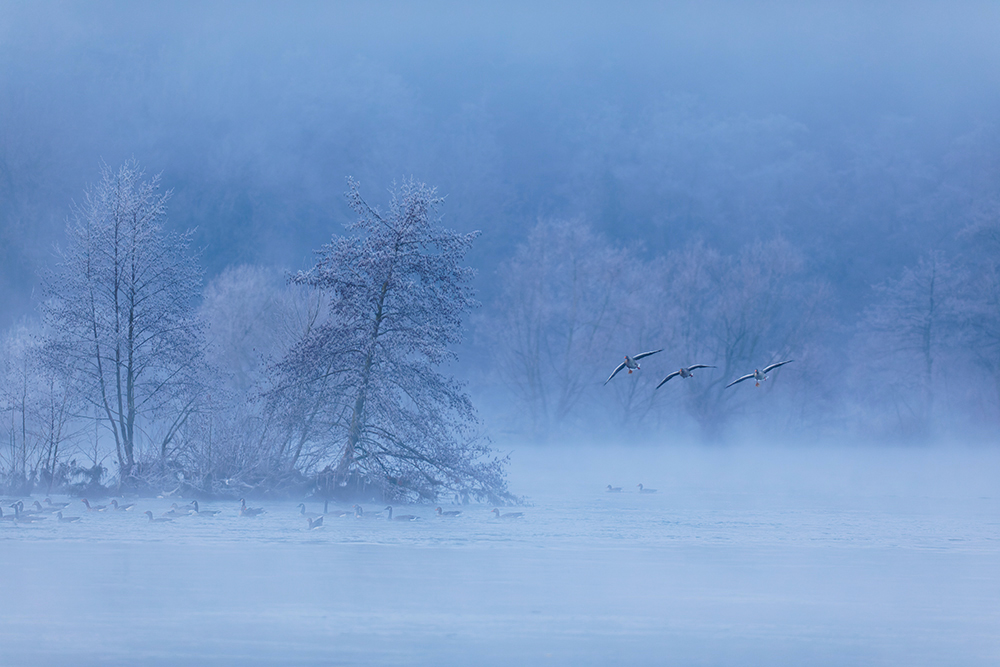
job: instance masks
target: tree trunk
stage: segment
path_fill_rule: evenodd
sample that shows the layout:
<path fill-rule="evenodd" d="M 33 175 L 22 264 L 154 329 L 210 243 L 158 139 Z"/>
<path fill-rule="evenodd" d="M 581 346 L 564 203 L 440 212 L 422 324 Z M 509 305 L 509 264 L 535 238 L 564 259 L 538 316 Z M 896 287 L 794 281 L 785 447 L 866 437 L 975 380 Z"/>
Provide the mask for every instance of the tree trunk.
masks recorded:
<path fill-rule="evenodd" d="M 382 286 L 378 303 L 372 335 L 362 371 L 361 382 L 352 415 L 348 438 L 344 451 L 335 470 L 336 479 L 345 480 L 355 459 L 355 452 L 361 439 L 365 424 L 364 412 L 370 380 L 371 369 L 380 327 L 383 316 L 383 308 L 389 285 L 388 277 Z"/>

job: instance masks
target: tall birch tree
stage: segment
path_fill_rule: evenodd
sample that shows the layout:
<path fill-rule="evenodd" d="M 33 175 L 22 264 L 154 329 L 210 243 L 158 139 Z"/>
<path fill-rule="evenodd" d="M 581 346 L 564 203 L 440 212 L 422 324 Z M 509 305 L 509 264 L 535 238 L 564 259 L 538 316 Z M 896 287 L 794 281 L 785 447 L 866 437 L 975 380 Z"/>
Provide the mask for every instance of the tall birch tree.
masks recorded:
<path fill-rule="evenodd" d="M 67 229 L 68 243 L 60 252 L 56 270 L 45 279 L 43 313 L 56 350 L 63 355 L 114 438 L 121 481 L 135 473 L 139 444 L 144 442 L 161 456 L 196 406 L 198 367 L 203 355 L 202 326 L 193 309 L 200 289 L 201 272 L 196 259 L 189 251 L 191 232 L 177 236 L 162 229 L 170 192 L 159 192 L 159 176 L 147 178 L 133 159 L 119 168 L 102 167 L 100 181 L 86 192 L 83 203 L 75 208 Z"/>

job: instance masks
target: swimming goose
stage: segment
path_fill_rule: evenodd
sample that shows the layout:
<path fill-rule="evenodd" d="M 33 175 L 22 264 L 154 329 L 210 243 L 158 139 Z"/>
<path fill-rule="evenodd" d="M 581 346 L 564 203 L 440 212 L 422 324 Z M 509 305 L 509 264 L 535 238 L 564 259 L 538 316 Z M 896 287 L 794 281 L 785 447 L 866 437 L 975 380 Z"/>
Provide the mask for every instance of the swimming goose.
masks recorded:
<path fill-rule="evenodd" d="M 25 513 L 23 509 L 23 501 L 18 501 L 11 506 L 15 511 L 15 522 L 22 523 L 31 523 L 36 521 L 45 520 L 46 517 L 40 516 L 30 513 Z"/>
<path fill-rule="evenodd" d="M 116 499 L 112 499 L 111 503 L 115 511 L 129 511 L 135 507 L 134 503 L 124 505 L 120 505 Z"/>
<path fill-rule="evenodd" d="M 194 514 L 201 516 L 214 516 L 221 513 L 221 510 L 200 510 L 199 505 L 197 500 L 192 500 L 190 505 L 193 505 L 194 510 Z"/>
<path fill-rule="evenodd" d="M 2 507 L 0 507 L 0 521 L 9 521 L 13 522 L 15 519 L 15 515 L 13 514 L 4 515 L 2 509 Z"/>
<path fill-rule="evenodd" d="M 265 510 L 262 508 L 251 508 L 246 506 L 245 499 L 240 499 L 241 504 L 240 517 L 255 517 L 263 514 Z"/>
<path fill-rule="evenodd" d="M 24 508 L 23 501 L 20 505 L 21 513 L 27 515 L 39 515 L 51 513 L 51 510 L 47 509 L 43 509 L 40 503 L 36 499 L 32 504 L 31 508 L 27 509 Z"/>
<path fill-rule="evenodd" d="M 412 515 L 398 515 L 395 517 L 393 517 L 393 511 L 391 506 L 387 506 L 383 511 L 387 511 L 388 515 L 387 520 L 392 521 L 392 520 L 399 521 L 413 521 L 418 520 L 419 517 Z"/>
<path fill-rule="evenodd" d="M 171 509 L 163 513 L 163 516 L 174 518 L 184 516 L 189 516 L 193 513 L 193 509 L 189 508 L 181 508 L 176 502 L 171 504 Z"/>
<path fill-rule="evenodd" d="M 360 505 L 356 504 L 352 506 L 354 513 L 355 518 L 359 519 L 363 518 L 363 509 Z"/>
<path fill-rule="evenodd" d="M 765 367 L 762 371 L 755 369 L 753 372 L 743 376 L 726 385 L 727 388 L 741 382 L 752 378 L 755 379 L 755 386 L 759 387 L 761 382 L 767 379 L 767 373 L 774 369 L 791 362 L 795 360 L 786 360 Z"/>
<path fill-rule="evenodd" d="M 53 503 L 50 498 L 46 497 L 44 501 L 47 506 L 54 510 L 63 509 L 67 508 L 70 504 L 69 502 L 65 502 Z"/>
<path fill-rule="evenodd" d="M 640 495 L 641 494 L 647 494 L 656 493 L 657 491 L 656 489 L 652 489 L 644 488 L 643 483 L 642 485 L 641 483 L 637 485 L 639 490 Z"/>
<path fill-rule="evenodd" d="M 300 503 L 296 506 L 300 509 L 300 514 L 302 517 L 314 519 L 322 517 L 324 515 L 310 512 L 306 512 L 305 505 L 304 503 Z"/>
<path fill-rule="evenodd" d="M 434 509 L 438 516 L 447 517 L 456 517 L 460 515 L 463 511 L 457 510 L 443 511 L 441 507 L 438 507 Z"/>
<path fill-rule="evenodd" d="M 47 507 L 43 507 L 40 502 L 36 500 L 32 504 L 32 509 L 27 511 L 32 514 L 54 513 L 57 508 Z"/>
<path fill-rule="evenodd" d="M 622 492 L 622 487 L 613 487 L 609 484 L 606 488 L 608 493 L 618 493 Z"/>
<path fill-rule="evenodd" d="M 170 522 L 174 519 L 167 517 L 154 517 L 152 511 L 147 510 L 143 513 L 148 517 L 150 523 Z"/>
<path fill-rule="evenodd" d="M 605 382 L 605 385 L 618 373 L 624 368 L 628 368 L 628 373 L 631 374 L 635 370 L 639 370 L 640 366 L 638 360 L 662 351 L 662 347 L 661 349 L 641 353 L 633 356 L 625 355 L 625 360 L 616 368 Z"/>
<path fill-rule="evenodd" d="M 100 512 L 101 511 L 105 511 L 107 507 L 106 505 L 99 505 L 91 506 L 87 498 L 80 499 L 86 506 L 88 510 L 92 512 L 96 511 Z"/>
<path fill-rule="evenodd" d="M 697 364 L 685 368 L 683 367 L 669 374 L 659 383 L 655 389 L 657 389 L 674 377 L 679 376 L 682 378 L 689 378 L 693 376 L 692 371 L 701 368 L 716 368 L 716 366 Z"/>
<path fill-rule="evenodd" d="M 59 522 L 75 522 L 80 520 L 79 516 L 64 517 L 61 510 L 55 512 Z"/>
<path fill-rule="evenodd" d="M 308 522 L 308 529 L 311 530 L 321 528 L 323 524 L 323 516 L 319 516 L 316 518 L 310 517 L 306 517 Z"/>
<path fill-rule="evenodd" d="M 492 511 L 495 515 L 497 519 L 502 519 L 507 520 L 520 518 L 524 516 L 523 512 L 514 512 L 501 514 L 499 508 L 494 508 Z"/>

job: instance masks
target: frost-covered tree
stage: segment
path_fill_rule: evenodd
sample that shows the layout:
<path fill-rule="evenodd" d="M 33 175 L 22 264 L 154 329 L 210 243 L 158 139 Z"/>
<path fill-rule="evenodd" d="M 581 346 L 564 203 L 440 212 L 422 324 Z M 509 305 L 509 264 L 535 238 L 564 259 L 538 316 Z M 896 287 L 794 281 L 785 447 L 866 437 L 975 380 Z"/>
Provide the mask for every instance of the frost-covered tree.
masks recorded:
<path fill-rule="evenodd" d="M 441 228 L 437 214 L 442 201 L 430 187 L 410 180 L 393 190 L 388 210 L 383 212 L 365 202 L 355 181 L 350 180 L 348 198 L 356 217 L 349 236 L 336 237 L 319 251 L 316 266 L 293 277 L 294 283 L 315 288 L 330 296 L 330 319 L 307 334 L 275 368 L 275 388 L 269 396 L 295 419 L 321 421 L 325 425 L 314 433 L 304 433 L 288 454 L 297 466 L 310 451 L 313 465 L 327 464 L 321 478 L 341 487 L 373 483 L 388 495 L 433 498 L 447 491 L 497 501 L 507 496 L 503 464 L 477 432 L 477 420 L 469 397 L 459 383 L 438 370 L 443 363 L 455 359 L 454 346 L 460 342 L 462 317 L 475 306 L 470 281 L 474 272 L 462 262 L 478 233 L 462 234 Z"/>
<path fill-rule="evenodd" d="M 264 379 L 266 363 L 283 357 L 292 346 L 325 318 L 326 305 L 315 291 L 306 292 L 288 284 L 281 272 L 264 266 L 242 265 L 225 269 L 206 286 L 198 316 L 205 322 L 207 342 L 206 361 L 218 371 L 228 388 L 242 397 L 258 389 L 257 385 Z"/>
<path fill-rule="evenodd" d="M 996 213 L 992 210 L 989 220 L 970 227 L 966 234 L 970 241 L 972 259 L 967 276 L 960 318 L 967 336 L 965 347 L 970 353 L 975 364 L 987 373 L 991 387 L 993 415 L 1000 414 L 1000 224 L 996 220 Z"/>
<path fill-rule="evenodd" d="M 698 241 L 670 254 L 651 268 L 659 293 L 656 298 L 659 314 L 664 324 L 664 345 L 685 363 L 707 363 L 719 368 L 701 372 L 696 381 L 677 383 L 669 390 L 674 401 L 683 401 L 686 413 L 696 421 L 702 434 L 717 437 L 733 418 L 743 412 L 740 408 L 759 394 L 725 389 L 730 380 L 774 361 L 796 357 L 795 378 L 806 378 L 812 371 L 806 351 L 813 345 L 821 325 L 825 293 L 823 285 L 803 278 L 803 257 L 791 244 L 780 238 L 746 245 L 733 255 L 724 255 Z M 768 408 L 757 403 L 751 413 L 773 422 L 775 414 L 764 414 Z M 774 413 L 791 414 L 790 406 L 784 405 Z M 777 385 L 768 383 L 762 391 L 769 392 Z M 808 388 L 808 382 L 800 382 L 799 389 Z M 672 403 L 663 398 L 664 408 Z M 795 417 L 804 417 L 800 410 Z"/>
<path fill-rule="evenodd" d="M 502 382 L 511 390 L 533 433 L 542 435 L 550 426 L 563 423 L 589 398 L 626 351 L 645 343 L 630 316 L 645 308 L 641 301 L 641 273 L 633 267 L 642 262 L 604 240 L 580 222 L 540 221 L 511 259 L 499 268 L 500 293 L 487 320 L 487 333 Z M 616 385 L 603 392 L 604 403 L 620 389 Z"/>
<path fill-rule="evenodd" d="M 855 341 L 855 367 L 861 369 L 865 378 L 857 384 L 861 389 L 870 388 L 862 395 L 869 407 L 878 407 L 895 417 L 896 426 L 907 432 L 927 433 L 935 407 L 935 386 L 941 373 L 942 361 L 954 350 L 960 334 L 960 298 L 962 278 L 957 270 L 937 251 L 920 259 L 916 266 L 906 268 L 899 277 L 875 286 L 873 303 L 864 312 L 858 324 L 858 334 Z"/>
<path fill-rule="evenodd" d="M 68 245 L 60 251 L 57 269 L 46 278 L 43 312 L 55 352 L 63 356 L 114 438 L 121 480 L 134 473 L 141 441 L 150 445 L 161 456 L 195 407 L 198 390 L 198 372 L 203 353 L 202 326 L 194 311 L 201 275 L 196 259 L 188 251 L 191 234 L 173 235 L 162 229 L 169 193 L 159 193 L 159 177 L 146 178 L 136 162 L 130 160 L 117 170 L 103 166 L 99 183 L 87 191 L 83 203 L 75 208 L 67 231 Z"/>
<path fill-rule="evenodd" d="M 80 405 L 80 393 L 64 372 L 65 360 L 53 358 L 36 325 L 20 324 L 12 328 L 0 342 L 0 432 L 4 446 L 0 448 L 0 470 L 5 478 L 7 489 L 28 493 L 35 482 L 44 482 L 51 488 L 59 465 L 75 432 L 73 420 Z"/>

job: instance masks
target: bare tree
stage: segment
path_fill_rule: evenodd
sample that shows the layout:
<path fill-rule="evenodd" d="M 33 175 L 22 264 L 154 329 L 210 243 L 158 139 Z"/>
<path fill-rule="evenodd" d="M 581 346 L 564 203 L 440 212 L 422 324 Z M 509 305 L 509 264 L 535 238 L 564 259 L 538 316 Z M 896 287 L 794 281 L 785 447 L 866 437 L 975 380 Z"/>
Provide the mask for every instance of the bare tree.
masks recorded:
<path fill-rule="evenodd" d="M 64 363 L 51 357 L 37 326 L 21 325 L 12 328 L 0 344 L 0 404 L 9 415 L 4 415 L 0 424 L 0 432 L 6 431 L 8 448 L 0 448 L 0 468 L 7 478 L 9 485 L 27 493 L 35 482 L 43 482 L 51 489 L 62 456 L 66 454 L 65 445 L 75 435 L 74 418 L 80 406 L 80 393 L 63 372 Z"/>
<path fill-rule="evenodd" d="M 144 180 L 144 173 L 133 160 L 116 170 L 103 166 L 99 183 L 87 191 L 82 205 L 76 207 L 67 231 L 69 244 L 60 254 L 57 271 L 46 277 L 43 313 L 55 351 L 65 357 L 114 438 L 121 481 L 134 472 L 140 441 L 149 443 L 160 458 L 195 407 L 198 392 L 197 369 L 203 354 L 202 325 L 193 312 L 201 275 L 196 259 L 188 252 L 190 233 L 178 236 L 164 232 L 163 223 L 169 193 L 159 194 L 159 177 Z M 149 428 L 158 424 L 156 443 Z"/>
<path fill-rule="evenodd" d="M 533 229 L 527 240 L 499 271 L 501 291 L 486 325 L 500 376 L 515 396 L 522 413 L 529 415 L 529 427 L 537 436 L 575 414 L 582 401 L 598 400 L 595 390 L 625 352 L 636 352 L 630 346 L 642 344 L 641 335 L 632 330 L 626 335 L 629 311 L 637 312 L 643 307 L 638 300 L 640 277 L 633 267 L 638 262 L 623 250 L 611 246 L 582 223 L 565 221 L 542 222 Z M 614 386 L 604 393 L 603 402 L 617 390 Z"/>
<path fill-rule="evenodd" d="M 919 260 L 915 267 L 906 268 L 900 277 L 875 286 L 875 301 L 865 311 L 858 325 L 858 337 L 855 348 L 856 359 L 855 366 L 863 369 L 865 384 L 871 386 L 871 376 L 879 378 L 878 391 L 866 396 L 873 405 L 880 405 L 896 416 L 898 425 L 908 432 L 925 434 L 930 426 L 935 404 L 935 386 L 939 373 L 940 359 L 952 349 L 960 331 L 959 309 L 960 275 L 941 253 L 933 252 Z"/>
<path fill-rule="evenodd" d="M 433 498 L 446 490 L 496 501 L 507 497 L 502 463 L 476 431 L 477 420 L 470 400 L 460 384 L 436 370 L 441 363 L 456 358 L 452 347 L 461 341 L 461 318 L 476 305 L 469 283 L 474 272 L 461 264 L 477 233 L 461 234 L 440 228 L 437 213 L 443 200 L 425 185 L 408 180 L 394 190 L 385 214 L 362 199 L 357 182 L 350 180 L 349 203 L 359 219 L 351 225 L 352 236 L 336 237 L 319 251 L 316 266 L 295 276 L 293 282 L 321 290 L 330 297 L 331 320 L 315 328 L 276 366 L 274 398 L 294 397 L 288 405 L 299 410 L 319 403 L 324 427 L 317 438 L 309 434 L 318 461 L 330 461 L 323 475 L 334 485 L 375 484 L 387 494 Z M 307 443 L 299 442 L 290 459 L 299 465 Z"/>

